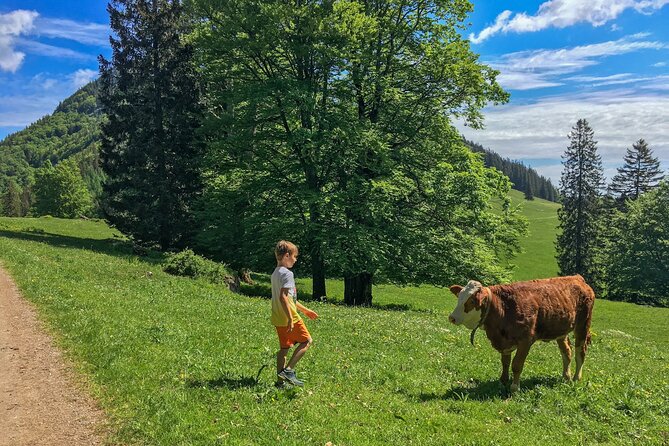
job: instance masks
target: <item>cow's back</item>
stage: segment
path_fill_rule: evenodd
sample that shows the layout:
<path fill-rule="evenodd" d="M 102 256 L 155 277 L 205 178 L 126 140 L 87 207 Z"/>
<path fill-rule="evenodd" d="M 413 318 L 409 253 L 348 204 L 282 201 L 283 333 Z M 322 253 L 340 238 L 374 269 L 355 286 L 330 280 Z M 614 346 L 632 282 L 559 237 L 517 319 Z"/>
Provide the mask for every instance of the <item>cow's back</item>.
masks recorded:
<path fill-rule="evenodd" d="M 491 288 L 500 300 L 506 311 L 505 318 L 507 327 L 515 326 L 516 336 L 529 336 L 538 340 L 552 340 L 564 336 L 573 330 L 578 320 L 586 318 L 589 320 L 594 299 L 594 293 L 580 275 L 519 282 L 508 285 L 502 285 Z"/>

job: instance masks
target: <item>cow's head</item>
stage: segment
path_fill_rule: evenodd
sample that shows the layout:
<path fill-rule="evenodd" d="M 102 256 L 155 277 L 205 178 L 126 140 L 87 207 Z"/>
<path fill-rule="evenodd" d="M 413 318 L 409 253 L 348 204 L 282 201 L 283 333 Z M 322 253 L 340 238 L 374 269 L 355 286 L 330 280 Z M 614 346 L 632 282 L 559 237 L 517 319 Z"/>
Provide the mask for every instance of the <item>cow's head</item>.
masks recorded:
<path fill-rule="evenodd" d="M 476 328 L 481 318 L 483 295 L 482 291 L 483 287 L 479 282 L 471 280 L 464 288 L 458 285 L 451 286 L 450 291 L 457 296 L 458 300 L 456 307 L 450 315 L 448 320 L 457 325 L 464 325 L 470 329 Z"/>

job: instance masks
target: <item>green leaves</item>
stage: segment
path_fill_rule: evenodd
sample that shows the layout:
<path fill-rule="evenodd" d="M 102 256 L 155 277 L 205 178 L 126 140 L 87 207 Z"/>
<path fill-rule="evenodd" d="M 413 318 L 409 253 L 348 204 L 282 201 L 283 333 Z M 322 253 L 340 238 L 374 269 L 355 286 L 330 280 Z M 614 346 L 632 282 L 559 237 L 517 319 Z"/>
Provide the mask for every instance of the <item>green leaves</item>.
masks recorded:
<path fill-rule="evenodd" d="M 69 160 L 60 163 L 54 167 L 48 162 L 43 168 L 36 170 L 34 189 L 35 198 L 34 211 L 35 215 L 48 215 L 65 218 L 76 218 L 90 215 L 92 208 L 92 201 L 91 196 L 83 181 L 79 168 L 73 160 Z"/>

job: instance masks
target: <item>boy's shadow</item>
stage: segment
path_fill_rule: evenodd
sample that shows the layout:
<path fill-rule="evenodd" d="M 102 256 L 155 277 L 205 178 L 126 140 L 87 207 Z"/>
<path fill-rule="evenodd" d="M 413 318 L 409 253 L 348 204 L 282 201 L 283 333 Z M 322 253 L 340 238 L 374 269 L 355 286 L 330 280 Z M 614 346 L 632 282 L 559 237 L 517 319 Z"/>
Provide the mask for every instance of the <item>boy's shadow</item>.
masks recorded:
<path fill-rule="evenodd" d="M 258 386 L 259 382 L 256 378 L 245 376 L 234 378 L 223 376 L 217 378 L 208 380 L 201 380 L 190 378 L 186 380 L 186 386 L 190 388 L 206 388 L 212 390 L 222 388 L 226 388 L 230 390 L 236 390 L 242 388 L 253 388 Z"/>
<path fill-rule="evenodd" d="M 499 398 L 507 399 L 513 395 L 510 391 L 509 387 L 501 384 L 499 380 L 495 379 L 475 383 L 474 387 L 468 386 L 461 386 L 453 387 L 443 394 L 433 393 L 424 393 L 409 395 L 423 402 L 438 400 L 458 400 L 462 401 L 467 400 L 484 401 Z M 544 376 L 525 379 L 521 379 L 519 392 L 523 392 L 541 386 L 552 388 L 563 382 L 562 377 L 552 376 Z"/>

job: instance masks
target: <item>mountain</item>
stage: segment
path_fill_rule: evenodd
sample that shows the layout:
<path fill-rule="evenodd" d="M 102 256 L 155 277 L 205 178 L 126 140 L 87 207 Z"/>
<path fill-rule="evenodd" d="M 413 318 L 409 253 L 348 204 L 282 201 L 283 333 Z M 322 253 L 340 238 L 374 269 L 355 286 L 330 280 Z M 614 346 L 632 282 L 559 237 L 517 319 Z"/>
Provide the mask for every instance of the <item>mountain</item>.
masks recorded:
<path fill-rule="evenodd" d="M 99 125 L 103 118 L 96 100 L 97 82 L 91 82 L 60 103 L 53 113 L 43 117 L 24 129 L 9 135 L 0 142 L 0 192 L 4 192 L 11 177 L 21 189 L 31 182 L 34 170 L 42 166 L 48 160 L 54 165 L 63 160 L 73 157 L 77 160 L 87 185 L 95 197 L 100 195 L 103 175 L 98 166 L 99 142 L 100 138 Z"/>

